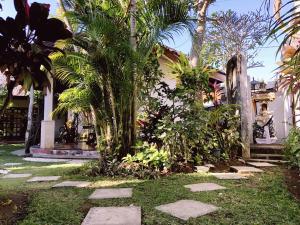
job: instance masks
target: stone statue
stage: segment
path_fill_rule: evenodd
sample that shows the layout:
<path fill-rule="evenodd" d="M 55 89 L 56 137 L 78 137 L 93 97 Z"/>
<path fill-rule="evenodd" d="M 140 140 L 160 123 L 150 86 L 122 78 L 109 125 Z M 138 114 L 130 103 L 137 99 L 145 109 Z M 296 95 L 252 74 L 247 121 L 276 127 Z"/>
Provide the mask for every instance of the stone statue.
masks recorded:
<path fill-rule="evenodd" d="M 274 125 L 272 112 L 268 111 L 268 106 L 266 102 L 261 103 L 261 108 L 259 113 L 256 117 L 255 123 L 254 126 L 254 139 L 256 143 L 261 144 L 271 144 L 276 142 L 277 140 Z"/>

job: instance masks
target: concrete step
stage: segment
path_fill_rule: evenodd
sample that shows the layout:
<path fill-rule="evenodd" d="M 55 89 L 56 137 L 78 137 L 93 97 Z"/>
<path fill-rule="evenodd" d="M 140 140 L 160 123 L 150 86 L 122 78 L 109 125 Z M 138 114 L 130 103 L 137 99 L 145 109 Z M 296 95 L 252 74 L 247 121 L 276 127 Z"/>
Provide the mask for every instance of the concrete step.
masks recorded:
<path fill-rule="evenodd" d="M 264 154 L 283 154 L 284 148 L 284 146 L 279 144 L 273 144 L 269 145 L 265 144 L 252 144 L 251 147 L 251 153 Z"/>
<path fill-rule="evenodd" d="M 288 163 L 288 161 L 282 160 L 278 160 L 264 159 L 256 159 L 252 158 L 247 161 L 252 162 L 264 162 L 278 164 L 283 164 Z"/>
<path fill-rule="evenodd" d="M 258 159 L 276 160 L 281 160 L 285 157 L 281 154 L 266 154 L 258 153 L 260 154 L 256 153 L 251 153 L 251 158 Z"/>

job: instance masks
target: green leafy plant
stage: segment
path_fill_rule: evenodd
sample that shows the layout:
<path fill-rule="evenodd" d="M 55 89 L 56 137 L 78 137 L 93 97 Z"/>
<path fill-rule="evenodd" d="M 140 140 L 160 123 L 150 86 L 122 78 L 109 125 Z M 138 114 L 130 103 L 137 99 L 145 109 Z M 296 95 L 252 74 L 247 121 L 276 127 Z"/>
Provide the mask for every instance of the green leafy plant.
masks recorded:
<path fill-rule="evenodd" d="M 295 128 L 290 131 L 289 135 L 284 144 L 285 148 L 285 154 L 286 158 L 290 163 L 293 166 L 300 168 L 300 130 L 299 128 Z"/>
<path fill-rule="evenodd" d="M 157 171 L 161 171 L 170 166 L 169 161 L 169 153 L 163 149 L 159 150 L 157 148 L 154 144 L 150 144 L 146 142 L 142 143 L 139 143 L 136 147 L 137 153 L 133 156 L 129 154 L 125 157 L 123 158 L 123 162 L 128 164 L 137 163 L 141 165 L 143 167 L 152 169 Z"/>

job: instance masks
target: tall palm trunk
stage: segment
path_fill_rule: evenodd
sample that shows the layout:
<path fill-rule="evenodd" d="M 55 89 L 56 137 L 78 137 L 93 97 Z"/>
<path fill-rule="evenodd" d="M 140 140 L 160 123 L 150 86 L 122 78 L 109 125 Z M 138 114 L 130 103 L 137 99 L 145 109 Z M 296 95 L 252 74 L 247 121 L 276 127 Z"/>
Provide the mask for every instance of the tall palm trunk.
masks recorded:
<path fill-rule="evenodd" d="M 129 148 L 133 145 L 135 144 L 137 132 L 136 126 L 137 114 L 137 67 L 136 63 L 133 64 L 132 81 L 132 94 L 131 115 L 131 131 L 130 133 L 131 137 L 129 143 L 128 141 L 129 147 L 128 145 Z M 135 53 L 137 49 L 137 34 L 136 19 L 137 7 L 136 0 L 131 0 L 130 5 L 130 41 L 133 52 Z M 127 150 L 130 151 L 130 149 Z"/>
<path fill-rule="evenodd" d="M 197 26 L 195 34 L 193 38 L 192 50 L 191 55 L 191 63 L 192 67 L 196 67 L 198 63 L 199 59 L 200 52 L 201 52 L 204 40 L 206 29 L 207 13 L 209 5 L 212 3 L 212 0 L 196 0 L 197 14 Z"/>
<path fill-rule="evenodd" d="M 64 21 L 68 29 L 73 32 L 73 28 L 72 28 L 71 24 L 68 19 L 65 15 L 66 11 L 66 9 L 62 1 L 63 0 L 57 0 L 57 1 L 59 5 L 61 10 L 62 10 L 63 16 Z"/>
<path fill-rule="evenodd" d="M 34 97 L 34 89 L 33 84 L 30 89 L 29 99 L 30 98 L 28 109 L 28 116 L 27 127 L 25 135 L 25 154 L 30 154 L 30 149 L 32 141 L 32 131 L 33 123 L 32 125 L 33 115 Z"/>
<path fill-rule="evenodd" d="M 110 140 L 110 144 L 108 146 L 109 149 L 112 150 L 116 147 L 118 140 L 118 129 L 117 125 L 116 108 L 113 91 L 111 82 L 110 78 L 106 77 L 103 77 L 103 87 L 104 97 L 105 109 L 109 118 L 109 125 L 107 128 L 107 136 L 108 134 L 107 140 Z"/>

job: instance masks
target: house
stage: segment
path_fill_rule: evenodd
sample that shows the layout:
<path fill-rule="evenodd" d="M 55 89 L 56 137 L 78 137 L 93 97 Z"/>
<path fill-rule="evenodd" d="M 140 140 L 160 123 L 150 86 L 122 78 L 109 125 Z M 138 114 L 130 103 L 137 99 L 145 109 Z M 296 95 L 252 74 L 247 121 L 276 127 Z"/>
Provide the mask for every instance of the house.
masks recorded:
<path fill-rule="evenodd" d="M 52 119 L 51 114 L 58 101 L 58 93 L 62 92 L 60 85 L 50 77 L 51 85 L 51 90 L 48 90 L 43 99 L 43 106 L 41 110 L 36 106 L 34 116 L 36 123 L 41 125 L 39 130 L 38 128 L 38 137 L 40 134 L 40 147 L 44 149 L 50 149 L 54 147 L 54 144 L 58 137 L 60 128 L 63 127 L 65 121 L 72 118 L 67 115 L 63 115 L 58 118 Z M 2 130 L 2 135 L 0 138 L 4 140 L 21 141 L 25 139 L 25 134 L 27 122 L 27 110 L 29 102 L 29 98 L 24 91 L 20 91 L 20 86 L 14 89 L 14 95 L 12 103 L 9 107 L 5 114 L 1 119 L 0 126 L 0 130 Z M 168 84 L 171 88 L 175 88 L 177 83 L 177 78 L 172 74 L 172 70 L 169 65 L 171 62 L 178 62 L 180 53 L 174 49 L 164 46 L 163 47 L 164 54 L 159 59 L 160 68 L 164 75 L 162 81 Z M 225 73 L 219 72 L 215 72 L 210 79 L 212 83 L 216 82 L 222 84 L 225 80 Z M 5 77 L 0 75 L 1 79 L 0 84 L 5 85 Z"/>

